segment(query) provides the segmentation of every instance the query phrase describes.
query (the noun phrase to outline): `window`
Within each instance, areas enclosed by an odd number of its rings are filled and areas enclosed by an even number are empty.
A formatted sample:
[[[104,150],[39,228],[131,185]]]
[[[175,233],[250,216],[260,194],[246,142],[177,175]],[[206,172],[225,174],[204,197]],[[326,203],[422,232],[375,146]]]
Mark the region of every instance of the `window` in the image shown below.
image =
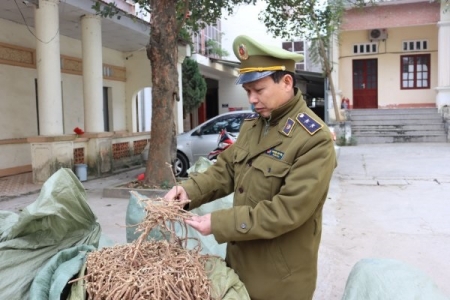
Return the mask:
[[[297,71],[305,70],[305,62],[306,58],[305,53],[305,48],[304,50],[305,45],[304,41],[291,41],[287,42],[283,42],[281,47],[285,50],[301,54],[305,57],[304,58],[303,62],[296,63],[295,68],[296,72]]]
[[[201,133],[204,134],[219,134],[222,129],[226,129],[230,133],[238,133],[240,129],[243,120],[247,115],[247,113],[237,113],[220,117],[211,122],[209,122],[202,128]]]
[[[356,54],[363,54],[378,53],[378,44],[376,43],[366,43],[364,44],[357,44],[353,45],[353,53]]]
[[[428,50],[428,41],[426,40],[411,40],[409,41],[403,41],[403,51],[419,51]]]
[[[407,55],[401,56],[401,89],[426,89],[430,88],[430,54],[426,54],[422,55]]]

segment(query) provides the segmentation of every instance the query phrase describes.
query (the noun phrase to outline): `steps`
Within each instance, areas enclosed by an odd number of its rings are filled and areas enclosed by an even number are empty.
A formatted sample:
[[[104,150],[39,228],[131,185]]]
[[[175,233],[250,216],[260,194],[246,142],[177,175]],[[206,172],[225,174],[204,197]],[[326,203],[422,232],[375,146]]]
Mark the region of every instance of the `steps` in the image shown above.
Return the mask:
[[[347,120],[351,122],[351,128],[352,136],[358,144],[390,143],[427,142],[433,143],[440,142],[447,142],[447,135],[443,118],[436,108],[413,108],[409,109],[353,109],[347,111]]]

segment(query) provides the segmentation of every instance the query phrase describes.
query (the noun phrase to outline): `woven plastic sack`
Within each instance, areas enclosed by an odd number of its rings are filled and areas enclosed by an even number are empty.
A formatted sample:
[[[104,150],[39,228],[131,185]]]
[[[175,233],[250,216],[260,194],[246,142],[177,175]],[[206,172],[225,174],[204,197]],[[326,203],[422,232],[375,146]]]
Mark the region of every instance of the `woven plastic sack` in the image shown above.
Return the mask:
[[[36,201],[29,205],[19,214],[7,211],[0,211],[0,299],[16,300],[29,299],[29,293],[32,282],[41,268],[55,255],[63,249],[67,249],[79,245],[90,245],[97,248],[101,233],[100,225],[96,222],[96,218],[86,201],[86,193],[82,184],[71,170],[63,168],[52,175],[43,185],[39,196]]]
[[[352,269],[348,277],[342,300],[425,300],[449,300],[449,298],[443,294],[429,277],[420,270],[404,263],[393,259],[363,259],[356,263]]]

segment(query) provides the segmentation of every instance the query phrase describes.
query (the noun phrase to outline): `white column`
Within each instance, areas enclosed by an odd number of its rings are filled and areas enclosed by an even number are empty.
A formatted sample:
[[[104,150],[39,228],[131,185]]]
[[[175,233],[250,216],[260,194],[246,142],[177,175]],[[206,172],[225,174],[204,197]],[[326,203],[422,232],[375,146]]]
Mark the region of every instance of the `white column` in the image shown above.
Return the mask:
[[[441,15],[440,21],[438,24],[439,29],[438,30],[438,86],[436,89],[437,93],[436,98],[436,105],[439,110],[444,106],[450,106],[450,16],[449,12],[446,12],[445,9],[446,1],[441,1]]]
[[[85,132],[104,132],[103,97],[103,75],[102,52],[101,19],[99,16],[93,15],[86,15],[81,18],[82,36],[82,57],[83,79],[84,112],[85,128]]]
[[[40,135],[60,135],[64,133],[63,124],[62,92],[61,87],[60,41],[59,32],[59,0],[39,0],[39,8],[35,8],[36,49],[38,98],[39,120],[39,125]]]

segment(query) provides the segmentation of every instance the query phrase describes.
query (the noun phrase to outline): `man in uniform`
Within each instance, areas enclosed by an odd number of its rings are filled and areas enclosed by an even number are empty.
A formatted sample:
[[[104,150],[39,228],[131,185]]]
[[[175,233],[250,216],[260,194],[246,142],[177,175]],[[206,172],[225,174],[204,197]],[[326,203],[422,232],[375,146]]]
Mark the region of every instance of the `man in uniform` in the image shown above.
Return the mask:
[[[218,243],[227,243],[226,262],[237,273],[247,289],[252,300],[295,300],[312,299],[316,284],[318,251],[321,235],[322,211],[327,195],[332,174],[336,164],[334,145],[329,129],[307,106],[295,84],[295,62],[302,60],[303,56],[280,48],[263,45],[246,36],[238,36],[233,43],[234,53],[241,62],[240,74],[236,84],[242,84],[255,113],[244,121],[236,142],[219,156],[216,163],[208,168],[204,173],[194,174],[180,186],[172,188],[165,196],[166,200],[190,200],[189,210],[234,192],[233,207],[201,216],[196,216],[185,222],[204,235],[213,234]]]

